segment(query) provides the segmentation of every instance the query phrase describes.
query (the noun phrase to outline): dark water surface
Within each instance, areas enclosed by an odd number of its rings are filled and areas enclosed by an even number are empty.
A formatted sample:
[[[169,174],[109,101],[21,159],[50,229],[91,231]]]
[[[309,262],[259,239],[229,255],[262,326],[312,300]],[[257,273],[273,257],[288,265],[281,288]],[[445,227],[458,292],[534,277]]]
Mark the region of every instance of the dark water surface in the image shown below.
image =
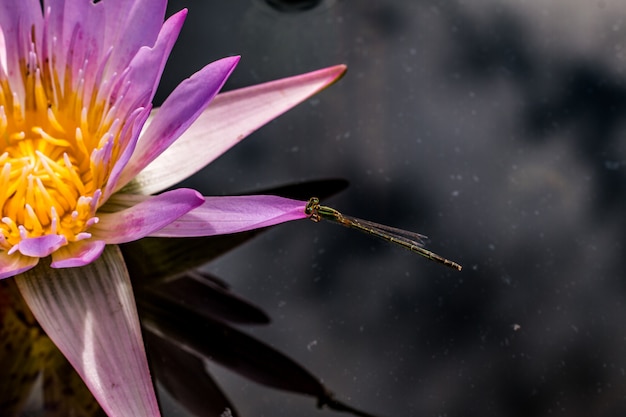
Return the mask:
[[[272,325],[245,330],[285,352],[315,372],[338,397],[359,408],[384,416],[610,416],[626,414],[626,281],[624,253],[626,193],[626,6],[620,1],[559,2],[445,1],[426,0],[364,1],[330,0],[283,3],[280,12],[263,0],[208,1],[170,1],[171,13],[187,6],[190,14],[167,68],[157,100],[162,100],[180,81],[212,60],[239,53],[243,58],[226,88],[232,89],[341,63],[349,65],[347,76],[336,85],[252,135],[187,183],[207,194],[232,194],[310,179],[340,177],[351,181],[351,187],[326,203],[352,215],[424,233],[431,238],[429,248],[464,265],[460,273],[346,228],[303,221],[279,226],[205,267],[232,285],[235,291],[263,307],[273,319]],[[209,363],[210,368],[243,416],[337,416],[333,411],[317,411],[314,399],[271,391]],[[186,415],[173,407],[166,416]]]

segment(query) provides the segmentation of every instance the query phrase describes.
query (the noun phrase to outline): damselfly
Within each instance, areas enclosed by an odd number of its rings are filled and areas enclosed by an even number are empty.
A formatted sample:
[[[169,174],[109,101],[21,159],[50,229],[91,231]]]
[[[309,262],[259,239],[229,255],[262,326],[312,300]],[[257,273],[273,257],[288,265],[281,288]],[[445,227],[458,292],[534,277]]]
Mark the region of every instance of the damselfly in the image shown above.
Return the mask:
[[[424,240],[426,236],[416,233],[379,224],[345,215],[330,207],[320,205],[320,200],[316,197],[311,197],[306,205],[305,212],[311,220],[318,222],[323,219],[330,221],[371,234],[384,240],[391,243],[397,244],[411,251],[419,254],[429,259],[460,271],[463,268],[459,264],[434,253],[424,248]]]

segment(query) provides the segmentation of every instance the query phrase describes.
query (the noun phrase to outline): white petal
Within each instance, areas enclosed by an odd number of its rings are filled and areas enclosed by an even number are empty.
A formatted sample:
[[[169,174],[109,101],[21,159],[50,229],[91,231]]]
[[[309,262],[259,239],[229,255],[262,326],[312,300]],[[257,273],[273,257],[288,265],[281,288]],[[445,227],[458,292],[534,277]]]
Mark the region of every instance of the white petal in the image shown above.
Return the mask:
[[[102,256],[92,263],[81,268],[52,269],[42,262],[35,268],[15,277],[21,293],[41,326],[77,371],[109,417],[154,417],[160,415],[149,371],[134,299],[129,277],[121,254],[117,246],[107,246]]]
[[[167,149],[148,165],[124,188],[124,192],[150,194],[161,191],[179,182],[198,171],[251,133],[257,129],[328,86],[342,76],[346,69],[342,64],[312,72],[240,89],[217,95],[213,101],[191,126]]]

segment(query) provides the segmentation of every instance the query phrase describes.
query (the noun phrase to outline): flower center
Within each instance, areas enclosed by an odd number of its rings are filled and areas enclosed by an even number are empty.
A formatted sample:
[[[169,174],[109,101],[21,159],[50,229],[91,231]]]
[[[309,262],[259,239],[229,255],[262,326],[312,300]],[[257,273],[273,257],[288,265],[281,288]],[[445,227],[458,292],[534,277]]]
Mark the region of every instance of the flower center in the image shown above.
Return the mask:
[[[34,51],[35,42],[32,41],[27,59],[20,59],[18,76],[10,77],[6,68],[0,69],[0,250],[10,250],[24,239],[53,234],[65,236],[68,243],[91,237],[86,230],[97,221],[96,210],[101,203],[102,189],[105,185],[112,165],[112,153],[119,153],[115,146],[119,130],[119,121],[111,121],[111,115],[106,115],[106,99],[95,100],[96,93],[85,94],[83,72],[67,67],[62,84],[50,60],[42,60]]]
[[[24,237],[36,237],[48,234],[64,234],[69,241],[77,240],[77,236],[86,229],[88,221],[93,215],[89,205],[95,190],[91,189],[89,170],[81,170],[79,161],[85,157],[76,158],[65,140],[53,138],[40,128],[33,128],[31,137],[27,137],[23,132],[8,134],[4,131],[4,136],[9,143],[0,157],[0,206],[2,210],[2,222],[0,226],[7,244],[12,247]]]

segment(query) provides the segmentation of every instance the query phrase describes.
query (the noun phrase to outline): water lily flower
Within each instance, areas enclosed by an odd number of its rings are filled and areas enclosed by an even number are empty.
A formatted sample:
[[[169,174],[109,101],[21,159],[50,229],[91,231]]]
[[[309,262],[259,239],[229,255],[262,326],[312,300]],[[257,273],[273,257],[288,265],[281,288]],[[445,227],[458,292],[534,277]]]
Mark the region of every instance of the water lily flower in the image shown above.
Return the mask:
[[[215,96],[240,59],[234,56],[213,62],[180,84],[157,110],[150,105],[166,61],[186,17],[186,9],[165,20],[166,0],[104,0],[94,4],[91,0],[43,0],[43,10],[39,0],[0,0],[0,148],[0,278],[14,277],[23,296],[41,326],[69,360],[109,416],[159,416],[159,411],[148,369],[132,290],[124,261],[117,245],[150,236],[170,237],[201,236],[238,232],[306,217],[304,202],[269,196],[205,197],[190,188],[158,193],[199,170],[257,128],[336,80],[346,70],[342,65]]]

